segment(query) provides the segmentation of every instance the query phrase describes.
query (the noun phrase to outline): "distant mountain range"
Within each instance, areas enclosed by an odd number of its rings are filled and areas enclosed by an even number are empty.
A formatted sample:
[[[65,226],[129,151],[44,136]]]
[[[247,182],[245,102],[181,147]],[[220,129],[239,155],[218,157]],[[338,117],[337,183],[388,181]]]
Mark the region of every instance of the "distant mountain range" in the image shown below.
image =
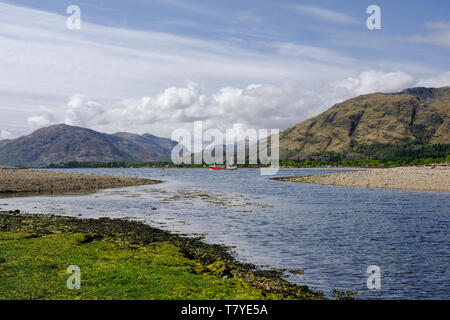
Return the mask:
[[[321,114],[291,127],[280,133],[280,151],[282,159],[291,159],[304,158],[311,154],[329,151],[341,152],[350,151],[356,145],[389,144],[395,144],[399,145],[418,140],[427,144],[450,144],[450,87],[440,88],[411,88],[398,93],[377,93],[359,96],[337,104]]]
[[[323,113],[289,128],[280,134],[280,151],[282,159],[295,159],[304,158],[314,154],[330,151],[341,152],[351,152],[356,145],[390,144],[399,145],[415,141],[428,144],[450,144],[450,86],[440,88],[411,88],[398,93],[377,93],[359,96],[335,105]],[[43,166],[48,164],[75,161],[83,162],[90,161],[106,162],[110,161],[141,162],[164,161],[170,159],[171,150],[177,142],[147,134],[139,135],[125,132],[113,134],[107,134],[84,128],[61,124],[39,129],[28,136],[0,141],[0,165],[19,166]]]
[[[61,124],[39,129],[31,134],[19,138],[0,141],[0,164],[14,166],[42,166],[54,163],[61,163],[73,161],[85,162],[90,161],[106,162],[111,161],[140,162],[161,161],[169,160],[172,147],[177,143],[169,139],[157,137],[149,134],[140,135],[129,133],[106,134],[89,129]]]

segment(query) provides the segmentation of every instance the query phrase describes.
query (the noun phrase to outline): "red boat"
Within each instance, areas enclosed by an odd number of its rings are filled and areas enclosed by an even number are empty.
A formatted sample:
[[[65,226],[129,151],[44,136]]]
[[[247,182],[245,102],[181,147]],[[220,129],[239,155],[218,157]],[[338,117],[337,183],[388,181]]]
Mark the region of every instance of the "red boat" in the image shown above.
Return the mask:
[[[237,167],[224,167],[210,166],[210,170],[216,170],[214,171],[219,170],[237,170]]]

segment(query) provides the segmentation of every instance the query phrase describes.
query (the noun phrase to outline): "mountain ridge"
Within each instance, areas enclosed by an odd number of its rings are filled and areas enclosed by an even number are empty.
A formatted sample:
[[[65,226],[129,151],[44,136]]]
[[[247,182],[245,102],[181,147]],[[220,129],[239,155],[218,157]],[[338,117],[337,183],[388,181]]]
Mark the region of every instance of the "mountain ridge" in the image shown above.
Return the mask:
[[[321,114],[292,126],[280,133],[280,151],[282,159],[305,158],[312,154],[324,152],[349,152],[357,145],[386,144],[403,144],[418,140],[430,144],[450,143],[450,87],[434,88],[423,88],[419,87],[406,89],[397,93],[375,93],[358,96],[336,104]]]
[[[85,162],[94,161],[102,162],[115,161],[135,162],[158,161],[164,161],[170,159],[170,150],[161,145],[162,141],[170,139],[156,137],[161,144],[143,136],[141,142],[137,142],[139,135],[125,133],[111,134],[102,133],[91,129],[63,124],[58,124],[36,130],[29,135],[5,141],[0,141],[0,164],[14,166],[44,166],[53,163],[61,163],[73,161]]]
[[[293,125],[280,133],[280,156],[281,160],[306,158],[326,152],[353,153],[356,146],[365,146],[377,144],[394,145],[402,145],[410,143],[425,144],[450,144],[450,87],[432,88],[409,88],[397,93],[375,93],[358,96],[334,105],[324,112],[314,117]],[[36,130],[32,134],[14,139],[0,140],[0,165],[15,166],[44,166],[53,163],[61,163],[73,161],[84,162],[94,161],[98,162],[121,161],[132,163],[139,162],[165,161],[170,160],[171,149],[178,142],[148,134],[141,135],[125,132],[119,132],[112,134],[103,133],[90,129],[59,124]]]

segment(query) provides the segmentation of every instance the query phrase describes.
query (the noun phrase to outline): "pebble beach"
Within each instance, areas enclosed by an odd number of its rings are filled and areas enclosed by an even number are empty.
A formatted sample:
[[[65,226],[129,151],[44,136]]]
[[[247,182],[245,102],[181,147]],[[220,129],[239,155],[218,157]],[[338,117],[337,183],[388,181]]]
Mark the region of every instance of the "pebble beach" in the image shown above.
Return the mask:
[[[313,175],[290,177],[274,178],[275,180],[284,181],[328,185],[373,188],[386,188],[412,190],[431,191],[450,192],[450,164],[437,165],[410,167],[405,167],[368,169],[360,171],[327,174]]]
[[[138,178],[101,175],[95,175],[75,173],[65,173],[42,170],[13,169],[7,168],[0,168],[0,194],[35,193],[53,193],[76,192],[88,192],[108,188],[114,188],[131,186],[155,184],[161,182],[157,180]]]

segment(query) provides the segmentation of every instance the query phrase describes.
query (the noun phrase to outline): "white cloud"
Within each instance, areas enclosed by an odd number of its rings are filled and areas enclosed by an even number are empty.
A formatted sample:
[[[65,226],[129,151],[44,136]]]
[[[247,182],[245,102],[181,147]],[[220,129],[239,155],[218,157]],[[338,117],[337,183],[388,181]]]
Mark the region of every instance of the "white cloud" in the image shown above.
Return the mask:
[[[86,123],[90,121],[95,117],[101,117],[103,110],[102,106],[98,103],[94,101],[90,100],[85,96],[80,94],[77,94],[72,96],[67,104],[65,123],[69,125],[80,125],[82,126]]]
[[[413,77],[401,72],[362,71],[371,68],[391,69],[392,65],[398,66],[400,62],[378,61],[364,61],[349,57],[335,50],[309,45],[284,42],[272,43],[256,41],[250,44],[215,40],[206,40],[152,31],[140,31],[106,27],[83,22],[81,30],[71,31],[66,29],[66,16],[0,3],[0,100],[2,115],[0,126],[17,136],[36,128],[60,122],[111,132],[117,131],[146,132],[169,137],[173,129],[180,127],[190,127],[193,120],[203,120],[208,127],[231,128],[237,124],[249,127],[282,129],[316,114],[335,103],[362,93],[377,91],[394,91],[407,87]],[[352,17],[314,7],[300,6],[298,10],[336,22],[351,23]],[[418,65],[405,62],[400,69],[412,72]],[[187,78],[197,81],[185,83]],[[40,105],[46,107],[36,111]]]
[[[336,51],[331,49],[321,47],[306,45],[299,44],[286,42],[274,42],[270,45],[276,49],[282,54],[288,56],[292,56],[307,60],[322,61],[335,61],[335,65],[346,65],[357,64],[356,60],[343,55]]]
[[[53,121],[44,115],[40,115],[38,116],[29,117],[28,119],[28,123],[31,128],[35,129],[51,125],[52,123],[53,125]]]
[[[428,23],[424,26],[430,31],[425,35],[415,35],[407,38],[408,41],[420,43],[426,43],[431,44],[450,49],[450,22],[435,22],[433,23]]]
[[[250,46],[234,42],[206,40],[152,31],[140,31],[107,27],[83,22],[81,30],[66,30],[66,16],[0,3],[0,86],[2,93],[0,97],[3,118],[0,123],[4,128],[17,133],[19,124],[25,130],[25,118],[36,114],[36,106],[43,105],[60,113],[66,113],[61,107],[67,98],[81,92],[92,101],[118,101],[148,95],[154,96],[170,87],[182,87],[186,79],[195,79],[210,95],[225,86],[243,87],[250,83],[279,83],[287,79],[294,81],[307,81],[311,87],[325,81],[340,79],[362,68],[358,62],[335,64],[341,57],[330,52],[329,59],[314,60],[306,55],[294,55],[281,52],[266,42],[255,42]],[[50,122],[47,118],[30,119],[32,126]]]
[[[335,90],[343,90],[353,94],[354,96],[376,92],[395,92],[411,86],[414,84],[414,78],[410,75],[403,72],[394,72],[386,73],[374,70],[369,70],[361,73],[358,78],[351,78],[331,83]]]
[[[56,121],[55,117],[52,112],[48,109],[44,107],[40,107],[40,113],[37,115],[30,117],[27,118],[28,126],[33,129],[37,129],[39,128],[48,126],[56,123]]]
[[[450,71],[442,74],[427,78],[419,80],[417,83],[417,86],[424,87],[437,87],[450,86]]]
[[[0,139],[7,139],[12,137],[12,135],[9,131],[3,130],[1,130],[0,133]]]
[[[194,121],[203,120],[205,129],[212,128],[242,130],[249,128],[277,128],[282,130],[298,122],[305,120],[322,112],[334,104],[358,95],[381,91],[386,92],[400,91],[417,83],[412,76],[402,72],[385,73],[381,71],[370,70],[362,72],[358,77],[334,81],[314,90],[306,88],[300,81],[285,81],[274,85],[260,84],[253,84],[243,88],[231,87],[224,87],[213,93],[209,94],[195,82],[189,82],[183,87],[169,87],[158,94],[137,99],[128,99],[117,101],[104,102],[94,101],[83,95],[74,95],[68,100],[65,118],[49,117],[47,111],[29,119],[29,123],[35,126],[39,122],[45,125],[56,120],[69,124],[87,127],[106,132],[129,131],[140,133],[148,132],[161,136],[170,137],[173,130],[180,128],[191,130]]]
[[[346,24],[357,24],[358,22],[356,19],[348,15],[344,14],[334,11],[313,6],[302,5],[296,4],[292,4],[288,7],[293,9],[300,14],[308,16],[312,16],[322,20],[339,23]]]

